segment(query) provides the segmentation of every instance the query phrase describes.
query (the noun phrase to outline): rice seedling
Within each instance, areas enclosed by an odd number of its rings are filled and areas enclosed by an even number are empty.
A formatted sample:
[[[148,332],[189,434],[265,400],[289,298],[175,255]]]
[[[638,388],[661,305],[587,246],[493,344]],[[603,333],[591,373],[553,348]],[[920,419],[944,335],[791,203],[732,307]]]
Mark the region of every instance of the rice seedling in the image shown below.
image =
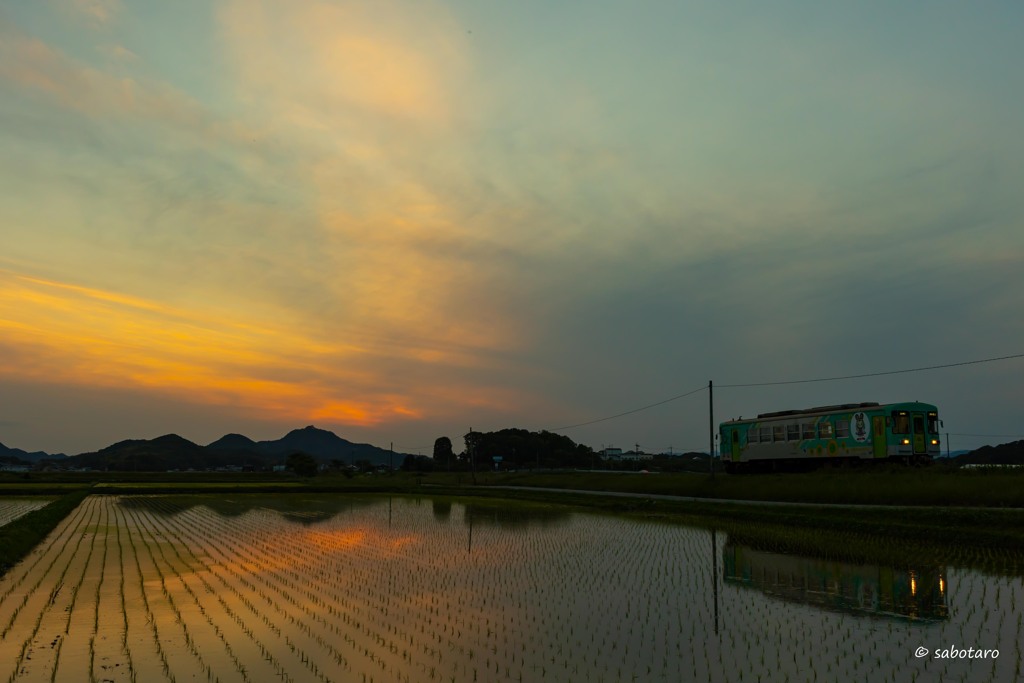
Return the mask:
[[[43,508],[55,499],[51,497],[27,496],[21,496],[17,497],[0,497],[0,528],[27,514],[35,510]]]
[[[721,533],[681,526],[529,508],[521,511],[451,503],[439,519],[433,506],[411,499],[316,498],[299,501],[271,496],[219,500],[213,497],[93,496],[0,582],[0,674],[11,680],[49,680],[84,672],[93,680],[322,681],[676,681],[825,681],[840,678],[1005,680],[1019,674],[1022,620],[1017,597],[1024,588],[1020,576],[994,576],[946,565],[940,574],[804,558],[738,546]],[[1001,648],[1003,657],[982,663],[934,659],[915,661],[906,644],[968,643]],[[941,595],[943,611],[928,606],[925,589]]]

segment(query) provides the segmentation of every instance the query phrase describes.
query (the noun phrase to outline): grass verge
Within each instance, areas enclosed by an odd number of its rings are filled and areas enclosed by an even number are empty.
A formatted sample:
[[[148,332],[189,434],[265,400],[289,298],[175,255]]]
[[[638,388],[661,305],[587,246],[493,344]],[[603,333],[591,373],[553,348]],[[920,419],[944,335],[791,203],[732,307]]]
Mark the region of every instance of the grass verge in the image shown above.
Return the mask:
[[[703,473],[642,474],[598,472],[559,472],[543,473],[521,472],[477,474],[477,482],[482,485],[529,486],[551,488],[675,495],[705,498],[766,501],[876,505],[1009,507],[1024,508],[1024,469],[992,469],[962,470],[938,467],[881,467],[833,468],[801,473],[765,474],[732,476],[720,473],[713,477]],[[444,481],[446,477],[459,476],[432,474],[426,480]]]
[[[83,488],[66,494],[42,508],[33,511],[0,528],[0,577],[4,574],[34,548],[42,540],[91,493]]]

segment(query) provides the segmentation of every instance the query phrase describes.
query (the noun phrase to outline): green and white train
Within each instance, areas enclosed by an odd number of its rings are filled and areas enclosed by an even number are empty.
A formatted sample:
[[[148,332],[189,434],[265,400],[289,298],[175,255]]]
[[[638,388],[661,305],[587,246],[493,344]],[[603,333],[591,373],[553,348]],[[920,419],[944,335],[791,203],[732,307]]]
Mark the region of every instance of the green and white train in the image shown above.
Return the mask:
[[[738,419],[721,423],[719,439],[722,460],[728,473],[757,469],[776,469],[783,465],[811,464],[816,461],[898,461],[906,463],[927,463],[940,454],[940,423],[936,406],[918,401],[886,404],[870,403],[845,404],[760,414],[756,419]]]

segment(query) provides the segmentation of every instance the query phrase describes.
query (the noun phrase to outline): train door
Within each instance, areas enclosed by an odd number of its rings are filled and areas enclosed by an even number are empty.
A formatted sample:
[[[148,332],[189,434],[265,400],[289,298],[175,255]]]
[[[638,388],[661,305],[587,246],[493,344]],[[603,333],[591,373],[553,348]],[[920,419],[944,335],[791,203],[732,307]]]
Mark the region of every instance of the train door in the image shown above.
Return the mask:
[[[886,423],[886,417],[883,415],[877,415],[872,417],[872,432],[873,454],[874,458],[884,458],[888,456],[887,446]]]
[[[740,455],[740,439],[738,430],[733,429],[731,437],[731,457],[733,462],[739,462],[741,458]]]
[[[914,413],[912,417],[913,451],[916,454],[922,454],[926,453],[925,419],[923,414],[919,413]]]

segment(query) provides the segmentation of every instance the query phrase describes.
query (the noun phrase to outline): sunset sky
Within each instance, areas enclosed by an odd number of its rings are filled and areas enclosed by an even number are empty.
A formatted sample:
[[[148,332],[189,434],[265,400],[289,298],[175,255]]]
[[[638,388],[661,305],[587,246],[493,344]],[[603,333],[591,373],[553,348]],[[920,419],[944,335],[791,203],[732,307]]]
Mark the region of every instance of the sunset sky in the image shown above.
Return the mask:
[[[428,454],[436,438],[505,427],[554,430],[622,413],[706,386],[846,376],[1024,354],[1024,4],[1017,2],[657,2],[186,0],[16,0],[0,5],[0,442],[10,447],[72,454],[173,432],[204,445],[231,431],[266,440],[311,423],[354,441]],[[918,400],[937,403],[954,450],[1024,438],[1024,358],[843,381],[715,390],[715,420],[829,403]],[[707,391],[640,412],[562,431],[580,443],[657,451],[708,448]]]

